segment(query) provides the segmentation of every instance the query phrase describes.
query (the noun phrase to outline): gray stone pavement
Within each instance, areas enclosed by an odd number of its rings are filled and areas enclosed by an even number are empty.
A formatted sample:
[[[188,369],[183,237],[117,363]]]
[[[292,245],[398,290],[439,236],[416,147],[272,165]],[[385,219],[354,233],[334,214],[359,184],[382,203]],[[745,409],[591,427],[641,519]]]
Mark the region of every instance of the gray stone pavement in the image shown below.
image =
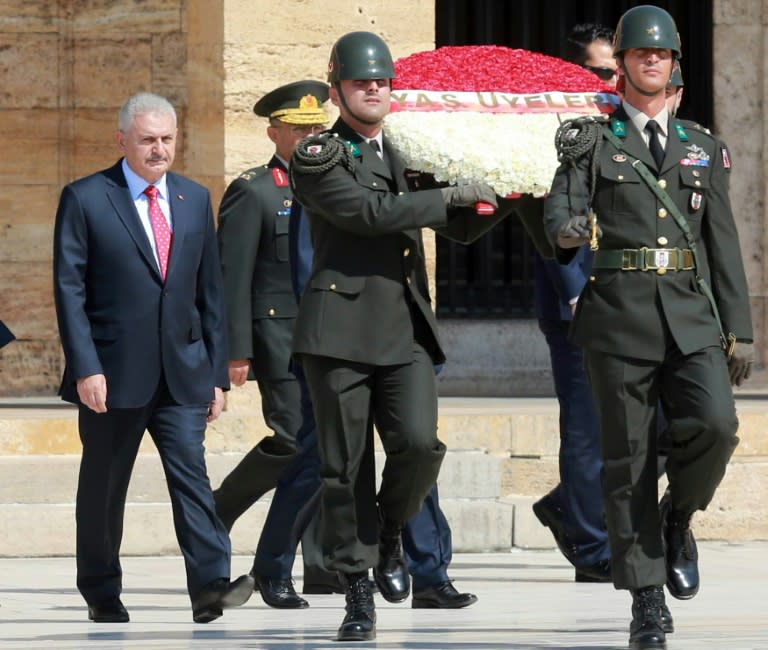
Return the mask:
[[[184,572],[181,557],[124,557],[124,602],[131,614],[130,624],[96,624],[86,621],[86,608],[74,586],[74,558],[0,559],[0,648],[106,648],[258,648],[268,650],[331,648],[365,648],[431,650],[509,650],[627,648],[630,598],[626,592],[617,592],[610,585],[573,583],[573,571],[556,551],[513,551],[506,553],[455,555],[450,572],[458,588],[478,593],[479,603],[464,610],[412,610],[408,602],[394,606],[377,597],[378,637],[374,642],[339,644],[332,641],[343,614],[343,595],[310,596],[311,608],[297,611],[270,609],[256,593],[246,605],[207,625],[194,625],[184,587]],[[768,650],[768,542],[736,544],[710,542],[699,544],[703,588],[695,599],[683,602],[668,598],[677,631],[668,637],[668,650]],[[238,556],[233,559],[233,575],[249,570],[251,557]]]

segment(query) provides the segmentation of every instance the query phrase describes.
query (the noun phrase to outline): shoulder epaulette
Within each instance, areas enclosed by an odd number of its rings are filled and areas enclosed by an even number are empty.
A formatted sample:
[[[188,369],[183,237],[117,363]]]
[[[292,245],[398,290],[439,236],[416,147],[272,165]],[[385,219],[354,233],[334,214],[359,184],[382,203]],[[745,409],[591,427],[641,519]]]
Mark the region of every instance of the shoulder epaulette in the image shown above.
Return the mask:
[[[269,172],[269,167],[266,165],[256,167],[252,168],[240,174],[238,178],[247,181],[252,181],[264,175]]]
[[[696,122],[689,120],[678,119],[678,122],[682,123],[685,128],[698,131],[714,138],[715,137],[709,129]]]

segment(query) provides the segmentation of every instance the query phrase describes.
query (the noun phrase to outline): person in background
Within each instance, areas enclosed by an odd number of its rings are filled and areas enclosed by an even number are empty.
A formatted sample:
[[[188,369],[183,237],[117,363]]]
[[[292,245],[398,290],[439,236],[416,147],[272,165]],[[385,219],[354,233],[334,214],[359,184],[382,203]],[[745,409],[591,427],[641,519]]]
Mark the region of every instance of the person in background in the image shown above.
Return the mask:
[[[604,516],[602,489],[602,461],[598,420],[584,367],[581,347],[570,341],[568,335],[577,301],[588,280],[592,264],[592,253],[588,246],[581,246],[567,264],[562,265],[537,253],[534,258],[534,304],[540,330],[544,334],[550,353],[552,373],[559,406],[559,483],[547,494],[533,504],[533,511],[541,523],[550,529],[561,552],[575,566],[575,581],[580,582],[611,582],[610,551]],[[601,25],[586,23],[574,26],[566,41],[566,53],[569,60],[595,73],[609,85],[616,83],[616,65],[612,49],[613,29]],[[543,200],[535,205],[543,210]]]
[[[738,424],[731,385],[740,385],[751,375],[754,353],[749,297],[738,236],[728,196],[732,161],[726,145],[692,122],[677,120],[668,113],[666,91],[682,48],[674,19],[660,7],[640,4],[624,13],[617,26],[614,49],[624,83],[624,102],[609,118],[567,121],[558,135],[558,151],[561,161],[545,204],[544,224],[561,263],[591,239],[598,239],[590,279],[579,300],[571,332],[572,340],[584,348],[585,366],[599,417],[604,468],[604,499],[611,551],[613,586],[632,592],[629,646],[634,650],[666,648],[666,635],[675,628],[665,604],[663,585],[675,599],[693,599],[700,587],[697,549],[690,522],[695,512],[709,506],[737,443]],[[659,505],[657,474],[657,414],[660,403],[664,410],[670,443],[667,465],[668,491]],[[595,185],[593,196],[574,195],[567,188],[594,173]]]
[[[249,377],[258,381],[264,420],[275,434],[263,438],[224,479],[214,494],[217,513],[229,531],[239,516],[276,485],[296,456],[298,432],[315,426],[302,418],[301,389],[290,367],[291,347],[297,304],[291,284],[288,240],[289,218],[293,196],[288,180],[288,165],[295,146],[304,137],[322,131],[329,119],[322,105],[328,100],[328,85],[320,81],[302,80],[283,85],[264,95],[253,108],[255,114],[268,119],[267,136],[275,144],[275,152],[267,164],[245,171],[228,186],[220,205],[218,234],[229,334],[229,379],[236,386],[242,386]],[[265,549],[293,527],[295,522],[284,508],[276,509],[273,501],[263,529],[252,572],[257,588],[268,605],[280,608],[304,608],[308,602],[296,594],[291,577],[293,558],[281,553],[270,560]],[[311,555],[309,535],[304,541],[304,555]],[[308,576],[305,568],[305,588]]]
[[[227,372],[225,315],[219,258],[208,189],[169,171],[174,160],[177,131],[176,111],[167,100],[155,94],[140,93],[129,98],[120,109],[116,142],[124,156],[112,167],[68,184],[61,193],[54,229],[54,292],[59,331],[66,362],[60,393],[64,400],[78,405],[82,453],[76,502],[77,586],[88,605],[88,618],[95,622],[128,622],[129,614],[121,601],[122,575],[119,556],[127,488],[144,430],[149,431],[161,458],[170,495],[176,534],[184,560],[194,622],[207,623],[221,616],[223,609],[246,603],[253,590],[253,578],[245,575],[230,583],[230,541],[216,514],[204,456],[205,426],[219,416],[229,384]]]

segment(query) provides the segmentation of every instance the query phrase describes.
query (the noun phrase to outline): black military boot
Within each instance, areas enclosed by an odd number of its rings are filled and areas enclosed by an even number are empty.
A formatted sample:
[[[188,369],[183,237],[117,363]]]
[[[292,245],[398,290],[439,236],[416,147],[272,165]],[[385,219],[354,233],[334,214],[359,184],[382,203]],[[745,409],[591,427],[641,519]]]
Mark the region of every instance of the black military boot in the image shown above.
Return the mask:
[[[373,570],[374,579],[382,596],[389,602],[396,603],[404,601],[410,594],[410,577],[406,568],[402,548],[402,541],[401,537],[403,524],[388,519],[380,513],[379,561]]]
[[[677,599],[686,600],[694,597],[698,593],[700,583],[698,567],[698,555],[696,542],[690,527],[691,514],[679,512],[672,509],[669,494],[665,493],[660,504],[661,525],[667,577],[667,587],[671,595]]]
[[[341,583],[345,586],[346,602],[346,615],[337,633],[336,641],[362,641],[371,640],[376,637],[375,625],[376,621],[375,605],[368,578],[367,572],[340,575]]]
[[[666,639],[663,627],[661,613],[664,600],[663,588],[659,586],[650,586],[630,591],[633,597],[632,610],[633,619],[630,625],[629,650],[651,650],[666,649]]]

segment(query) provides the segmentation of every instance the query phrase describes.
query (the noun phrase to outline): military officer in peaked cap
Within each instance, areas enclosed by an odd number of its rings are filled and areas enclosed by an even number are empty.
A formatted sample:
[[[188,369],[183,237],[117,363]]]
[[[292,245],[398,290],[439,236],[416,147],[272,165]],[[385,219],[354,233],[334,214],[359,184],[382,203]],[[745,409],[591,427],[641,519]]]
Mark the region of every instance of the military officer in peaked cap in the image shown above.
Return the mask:
[[[585,365],[598,412],[604,467],[604,495],[615,588],[631,590],[633,600],[629,645],[634,650],[666,647],[666,634],[673,631],[673,621],[665,604],[663,586],[677,599],[691,599],[699,589],[697,551],[690,523],[693,514],[709,505],[738,441],[738,425],[731,385],[739,385],[750,376],[754,354],[748,291],[737,232],[729,200],[730,155],[726,146],[696,124],[676,119],[665,104],[665,93],[682,48],[673,18],[660,7],[641,5],[627,11],[618,23],[613,47],[625,89],[624,103],[611,117],[571,121],[558,132],[560,165],[545,205],[544,224],[562,262],[588,240],[596,247],[591,276],[580,297],[571,330],[572,340],[583,347]],[[660,403],[666,415],[671,446],[666,467],[670,487],[659,507],[657,489],[657,410]]]
[[[248,378],[257,380],[261,395],[264,420],[273,433],[263,438],[228,475],[214,494],[218,516],[230,530],[238,517],[265,493],[275,487],[280,476],[297,454],[296,438],[303,425],[300,387],[290,368],[292,334],[297,308],[291,282],[288,252],[288,227],[292,195],[287,173],[288,163],[297,143],[305,136],[321,132],[329,119],[322,105],[328,98],[328,85],[319,81],[305,80],[280,86],[262,97],[254,106],[254,114],[268,119],[267,135],[275,145],[275,152],[268,164],[246,170],[228,186],[220,206],[218,235],[228,321],[230,350],[229,375],[233,386],[242,386]],[[256,586],[269,606],[298,609],[309,605],[295,593],[291,580],[291,566],[284,566],[257,553],[254,563]],[[278,516],[271,516],[261,535],[265,538],[273,534],[272,527],[290,527],[294,522],[282,522]]]

